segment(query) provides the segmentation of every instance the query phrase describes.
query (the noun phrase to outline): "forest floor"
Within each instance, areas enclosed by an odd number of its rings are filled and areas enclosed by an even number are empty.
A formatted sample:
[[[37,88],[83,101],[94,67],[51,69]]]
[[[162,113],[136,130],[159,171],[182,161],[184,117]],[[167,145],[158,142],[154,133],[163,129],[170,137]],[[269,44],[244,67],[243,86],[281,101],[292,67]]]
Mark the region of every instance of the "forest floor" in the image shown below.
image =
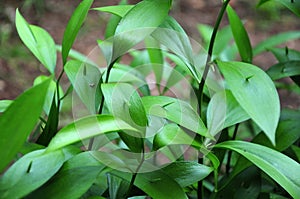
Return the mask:
[[[31,86],[35,77],[42,74],[48,75],[47,71],[43,68],[28,50],[24,46],[18,37],[14,24],[14,17],[17,6],[25,18],[28,22],[42,27],[47,30],[54,39],[57,44],[61,44],[63,33],[69,18],[80,0],[46,0],[48,1],[30,0],[19,1],[17,0],[0,0],[0,7],[0,99],[14,99],[26,89]],[[253,46],[264,39],[277,33],[294,30],[300,30],[300,24],[299,19],[290,12],[282,7],[266,5],[261,8],[255,8],[257,1],[237,0],[232,0],[231,4],[243,20]],[[221,6],[221,0],[206,1],[204,0],[174,0],[173,8],[170,14],[182,25],[190,37],[201,43],[201,38],[197,29],[197,24],[204,24],[213,25]],[[95,11],[91,11],[74,45],[74,49],[84,54],[88,54],[97,46],[96,39],[104,39],[104,33],[105,27],[110,15]],[[285,91],[280,91],[281,102],[283,107],[290,107],[295,108],[300,107],[300,99],[298,95],[293,92]],[[275,58],[268,52],[254,58],[254,63],[264,69],[266,69],[276,63]],[[95,0],[93,6],[96,7],[118,4],[118,0]],[[296,40],[286,44],[289,48],[300,50],[300,40]],[[229,25],[226,16],[221,26]],[[129,0],[129,4],[139,2],[134,0]],[[62,66],[60,57],[59,56],[58,67]],[[285,79],[284,83],[290,83],[290,79]]]

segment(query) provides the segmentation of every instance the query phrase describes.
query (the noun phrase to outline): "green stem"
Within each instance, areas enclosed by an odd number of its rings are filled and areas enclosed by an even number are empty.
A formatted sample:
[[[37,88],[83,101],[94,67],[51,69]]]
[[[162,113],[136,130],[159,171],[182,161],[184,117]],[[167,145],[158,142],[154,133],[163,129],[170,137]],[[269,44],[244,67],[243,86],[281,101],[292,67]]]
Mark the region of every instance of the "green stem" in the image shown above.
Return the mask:
[[[215,41],[218,30],[219,27],[223,17],[226,10],[227,5],[229,4],[230,0],[225,0],[222,5],[222,7],[218,15],[217,20],[214,26],[213,32],[211,37],[208,50],[208,54],[206,62],[204,71],[202,77],[202,78],[199,84],[198,91],[198,98],[199,110],[199,114],[202,115],[201,113],[202,113],[203,92],[205,83],[209,70],[211,60]],[[198,187],[197,191],[198,199],[200,199],[204,198],[204,191],[203,182],[201,181],[198,182]],[[203,161],[200,157],[198,160],[198,163],[203,163]]]
[[[227,162],[226,167],[226,174],[229,174],[230,169],[230,165],[231,161],[232,151],[229,151],[228,154]],[[235,127],[233,135],[232,140],[235,140],[236,138],[239,126],[239,124],[236,124]]]

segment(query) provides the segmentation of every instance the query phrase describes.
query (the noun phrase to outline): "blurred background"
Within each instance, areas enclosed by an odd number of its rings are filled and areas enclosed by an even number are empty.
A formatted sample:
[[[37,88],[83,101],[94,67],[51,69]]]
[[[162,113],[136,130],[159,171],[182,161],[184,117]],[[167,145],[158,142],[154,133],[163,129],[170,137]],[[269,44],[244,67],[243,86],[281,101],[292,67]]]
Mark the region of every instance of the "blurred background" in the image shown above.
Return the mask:
[[[15,11],[18,7],[22,14],[29,23],[40,26],[49,32],[57,44],[61,44],[64,30],[67,23],[73,11],[81,1],[79,0],[0,0],[0,99],[14,99],[26,89],[31,86],[35,77],[42,74],[49,75],[46,71],[23,44],[19,38],[14,25]],[[231,4],[244,22],[253,46],[264,39],[277,33],[294,30],[300,30],[300,20],[291,12],[278,4],[276,5],[267,3],[259,8],[255,8],[258,1],[240,0],[232,0]],[[189,36],[201,43],[201,38],[197,28],[197,24],[202,24],[213,25],[221,7],[221,0],[174,0],[172,10],[170,14],[184,27]],[[95,40],[104,38],[104,32],[106,24],[109,19],[110,15],[105,13],[101,13],[96,11],[90,11],[89,15],[74,45],[74,49],[84,54],[88,54],[97,44]],[[283,106],[296,108],[300,106],[300,101],[298,95],[293,92],[283,91],[280,93]],[[276,63],[275,59],[271,54],[267,52],[255,58],[253,63],[265,69]],[[118,4],[119,0],[94,0],[93,7],[105,6]],[[287,46],[292,49],[300,50],[300,41],[296,40],[288,43],[281,47]],[[221,25],[222,26],[228,25],[227,17],[225,17]],[[129,4],[137,3],[137,0],[128,0]],[[57,67],[62,67],[60,56]],[[285,82],[289,82],[288,78]]]

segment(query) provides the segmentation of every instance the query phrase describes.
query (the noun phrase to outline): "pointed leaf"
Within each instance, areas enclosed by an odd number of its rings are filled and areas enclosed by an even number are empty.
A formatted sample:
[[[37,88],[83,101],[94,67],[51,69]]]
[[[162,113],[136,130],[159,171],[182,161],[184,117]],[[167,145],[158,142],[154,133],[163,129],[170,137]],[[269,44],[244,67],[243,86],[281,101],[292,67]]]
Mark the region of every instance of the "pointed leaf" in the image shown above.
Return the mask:
[[[22,198],[31,192],[39,187],[51,178],[59,169],[62,165],[65,160],[64,153],[60,150],[54,151],[50,153],[45,153],[44,149],[29,153],[24,156],[20,159],[4,174],[0,180],[0,198]]]
[[[56,56],[57,58],[56,51],[55,42],[49,34],[48,32],[41,28],[33,25],[29,25],[24,18],[23,18],[18,9],[16,11],[16,26],[18,33],[20,37],[23,42],[40,62],[49,70],[51,74],[54,74],[55,66],[56,68]]]
[[[236,12],[234,11],[230,5],[228,5],[227,8],[227,12],[231,28],[235,41],[239,50],[240,55],[242,59],[242,61],[251,63],[252,61],[253,56],[252,53],[252,49],[248,34],[243,25],[243,24],[240,19]]]
[[[13,101],[14,100],[0,100],[0,113],[4,112],[10,105]]]
[[[295,14],[299,17],[300,17],[300,2],[296,0],[295,1],[291,0],[272,0],[273,1],[280,3],[289,9]],[[258,6],[260,6],[265,3],[271,1],[271,0],[260,0],[260,3],[259,1]]]
[[[84,118],[72,123],[61,129],[51,141],[48,147],[47,151],[52,151],[63,147],[80,141],[86,139],[99,135],[103,134],[123,130],[138,131],[123,121],[112,116],[106,115],[99,115],[97,116],[91,116]]]
[[[237,101],[255,123],[263,130],[274,145],[275,145],[275,131],[279,120],[280,112],[280,106],[278,94],[274,85],[272,81],[267,74],[265,74],[262,70],[255,66],[250,64],[239,62],[225,62],[217,61],[218,65],[221,71],[230,90]]]
[[[93,8],[93,10],[97,10],[98,11],[110,13],[116,15],[120,17],[124,17],[128,11],[129,11],[135,6],[133,5],[118,5],[116,6],[107,6],[103,7]]]
[[[266,71],[269,76],[274,80],[276,80],[287,77],[295,76],[300,75],[300,60],[298,61],[289,61],[276,64],[272,66]]]
[[[66,64],[68,55],[71,48],[79,31],[80,28],[85,20],[89,10],[93,2],[93,0],[83,0],[78,6],[73,13],[67,25],[63,36],[62,45],[62,53],[63,65],[65,65]]]
[[[300,174],[299,172],[300,168],[300,164],[293,160],[287,156],[274,150],[260,145],[242,141],[229,141],[217,144],[215,147],[220,148],[225,148],[236,152],[242,155],[262,170],[267,174],[279,184],[294,198],[300,198]]]
[[[119,177],[112,175],[114,174],[107,173],[107,179],[109,187],[109,195],[111,199],[115,199],[124,198],[124,197],[126,194],[129,187],[129,182]]]
[[[273,54],[279,62],[284,62],[291,61],[300,60],[300,53],[299,51],[287,48],[272,48],[268,50],[273,53]]]
[[[0,172],[4,169],[17,153],[22,146],[33,129],[42,111],[43,105],[50,81],[49,78],[42,83],[26,91],[10,104],[10,106],[0,116],[0,125],[1,129],[0,134],[0,151],[1,157],[0,168]]]

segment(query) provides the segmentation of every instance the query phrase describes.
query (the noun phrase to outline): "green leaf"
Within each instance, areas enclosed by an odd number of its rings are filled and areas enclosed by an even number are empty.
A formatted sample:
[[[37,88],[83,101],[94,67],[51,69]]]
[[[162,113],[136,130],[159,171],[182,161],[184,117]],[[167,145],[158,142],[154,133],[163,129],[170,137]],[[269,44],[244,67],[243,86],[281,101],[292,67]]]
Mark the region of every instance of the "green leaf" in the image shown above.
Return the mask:
[[[204,136],[213,138],[207,133],[207,130],[203,122],[197,113],[188,103],[178,99],[164,96],[146,96],[142,98],[143,104],[147,113],[147,114],[165,118],[178,124],[192,131]]]
[[[10,104],[10,106],[0,116],[0,125],[1,129],[0,134],[0,156],[1,154],[0,171],[1,171],[5,168],[14,157],[22,146],[33,129],[42,111],[43,106],[48,87],[50,83],[50,79],[48,79],[40,84],[26,91]]]
[[[272,66],[266,71],[268,75],[273,79],[271,80],[276,80],[287,77],[300,75],[300,60],[298,61],[289,61],[276,64]]]
[[[53,176],[52,179],[30,195],[29,194],[29,198],[33,197],[36,198],[58,198],[63,199],[76,198],[80,198],[92,185],[95,182],[98,175],[105,167],[99,161],[94,158],[90,152],[84,152],[77,155],[66,161],[60,171]]]
[[[124,198],[124,197],[126,194],[129,187],[129,182],[119,177],[112,175],[114,174],[107,173],[107,179],[109,187],[109,195],[111,199],[115,199]]]
[[[89,10],[93,2],[93,0],[83,0],[78,6],[73,13],[67,25],[63,36],[62,45],[62,53],[63,65],[65,65],[66,64],[68,55],[70,50],[81,27],[87,16]]]
[[[230,90],[225,90],[225,92],[221,91],[215,94],[211,99],[208,105],[207,112],[207,121],[208,131],[209,131],[211,135],[215,135],[223,129],[244,121],[250,118],[249,117],[248,115],[235,99]]]
[[[300,60],[300,52],[296,50],[285,48],[272,48],[268,50],[273,53],[273,54],[279,62],[284,62],[291,61]]]
[[[181,199],[187,199],[187,197],[183,190],[177,182],[166,174],[164,171],[160,170],[156,170],[156,171],[145,173],[138,173],[135,180],[134,185],[141,189],[142,190],[151,197],[153,198],[166,199],[172,198]],[[131,175],[127,173],[119,172],[121,171],[113,171],[112,173],[128,181],[130,181],[131,177]]]
[[[239,62],[224,62],[218,61],[217,63],[221,71],[230,90],[237,101],[240,105],[255,123],[263,130],[274,145],[275,145],[275,133],[280,114],[280,106],[278,94],[274,85],[272,81],[267,74],[265,74],[262,70],[255,66],[250,64]]]
[[[262,41],[256,45],[253,49],[253,54],[254,56],[259,54],[264,51],[265,51],[270,48],[288,41],[300,38],[300,31],[289,31],[291,32],[286,32],[282,33],[269,37],[265,40]]]
[[[99,115],[97,116],[91,116],[81,119],[62,128],[51,141],[48,147],[47,151],[52,151],[63,147],[80,141],[86,139],[99,135],[103,134],[123,130],[138,131],[123,121],[112,116],[106,115]]]
[[[190,162],[178,161],[180,162],[175,162],[162,169],[165,173],[173,179],[182,187],[186,187],[195,183],[207,177],[213,170],[213,168],[203,165],[199,164],[196,162]]]
[[[228,5],[227,8],[227,12],[231,28],[235,41],[239,50],[240,55],[242,59],[242,61],[251,63],[252,61],[253,56],[252,53],[252,49],[248,34],[243,25],[243,24],[240,19],[236,12],[234,11],[230,5]]]
[[[300,2],[296,0],[295,1],[289,0],[271,0],[274,1],[278,3],[280,3],[289,9],[295,14],[299,17],[300,17]],[[271,1],[269,0],[260,0],[260,1],[257,6],[260,6],[265,3]]]
[[[21,198],[25,196],[31,192],[39,187],[51,178],[59,169],[62,165],[65,160],[65,156],[62,150],[54,151],[50,153],[45,153],[45,149],[41,150],[35,151],[25,155],[9,168],[9,170],[4,174],[0,180],[0,198]]]
[[[41,28],[33,25],[29,25],[24,18],[23,18],[18,9],[16,11],[16,26],[18,33],[20,37],[23,42],[40,62],[53,74],[56,66],[56,56],[57,58],[56,51],[55,42],[49,34],[48,32]]]
[[[300,162],[300,147],[298,147],[294,145],[291,146],[291,147],[294,152],[295,153],[297,158],[298,158],[298,162]]]
[[[242,155],[262,170],[267,174],[279,184],[294,198],[300,198],[300,174],[299,172],[300,168],[300,164],[290,158],[289,157],[274,150],[260,145],[242,141],[229,141],[217,144],[215,147],[220,148],[225,148],[236,152]]]
[[[124,17],[128,11],[129,12],[134,6],[135,5],[118,5],[116,6],[107,6],[103,7],[93,8],[93,10],[97,10],[98,11],[110,13],[116,15],[120,17]]]
[[[69,79],[72,84],[74,89],[83,103],[91,114],[93,114],[97,113],[100,103],[102,95],[100,88],[100,84],[101,76],[100,70],[96,67],[88,64],[73,60],[71,60],[66,63],[65,67],[65,71]]]
[[[124,54],[128,50],[148,36],[164,21],[168,14],[171,4],[171,0],[144,0],[137,4],[125,14],[117,27],[113,43],[113,53],[109,62],[108,65],[118,58],[119,56]],[[155,15],[152,14],[155,13]]]
[[[12,102],[13,104],[13,100],[0,100],[0,113],[4,112],[11,104]]]

